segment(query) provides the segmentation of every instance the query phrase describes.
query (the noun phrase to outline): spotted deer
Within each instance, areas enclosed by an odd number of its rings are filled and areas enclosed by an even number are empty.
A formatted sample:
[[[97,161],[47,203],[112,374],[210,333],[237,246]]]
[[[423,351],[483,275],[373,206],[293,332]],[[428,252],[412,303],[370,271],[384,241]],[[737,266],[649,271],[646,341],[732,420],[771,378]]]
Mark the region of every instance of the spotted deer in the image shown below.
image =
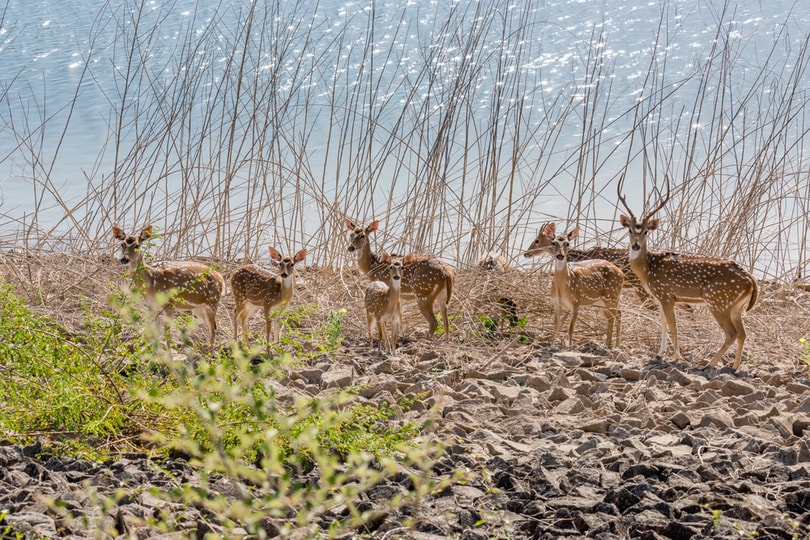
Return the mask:
[[[364,299],[367,317],[369,340],[369,346],[373,349],[373,327],[376,321],[379,348],[382,349],[384,341],[392,353],[396,348],[401,318],[401,309],[400,300],[402,277],[404,269],[411,265],[414,259],[410,254],[402,259],[392,259],[387,253],[383,253],[380,258],[381,263],[387,267],[390,275],[390,285],[382,281],[372,281],[366,286]],[[386,330],[386,325],[389,321],[391,326],[391,336],[389,340]]]
[[[219,301],[225,287],[224,279],[218,272],[201,263],[181,261],[158,263],[151,267],[143,259],[143,245],[151,238],[153,229],[150,225],[137,236],[125,234],[121,228],[114,226],[113,231],[114,238],[121,242],[121,263],[129,265],[130,271],[143,287],[144,296],[148,303],[157,310],[162,310],[165,315],[171,318],[174,310],[191,311],[194,315],[203,320],[209,331],[209,343],[213,344],[217,328],[216,313]]]
[[[434,313],[434,305],[438,300],[444,326],[444,338],[449,339],[449,324],[447,307],[452,295],[455,278],[455,273],[449,265],[435,256],[414,256],[411,264],[403,268],[400,298],[407,300],[415,300],[420,311],[428,323],[429,327],[428,335],[433,337],[438,327],[438,321]],[[373,281],[381,281],[390,284],[390,273],[387,265],[382,264],[380,257],[372,252],[369,241],[369,235],[377,229],[379,224],[376,220],[366,227],[359,227],[346,218],[345,223],[350,232],[348,251],[357,253],[359,269]]]
[[[620,268],[607,260],[591,259],[578,262],[569,262],[570,243],[578,236],[579,231],[578,227],[566,234],[556,234],[556,226],[552,223],[548,223],[541,232],[550,243],[555,263],[551,289],[551,295],[555,310],[554,334],[551,341],[555,344],[563,321],[563,310],[571,312],[571,316],[568,328],[568,347],[572,345],[573,328],[581,306],[600,306],[607,320],[607,345],[612,346],[614,322],[616,327],[616,345],[620,344],[621,326],[621,312],[617,307],[624,280],[624,274]],[[530,249],[525,254],[532,256],[540,252]]]
[[[307,250],[303,249],[297,252],[294,257],[282,256],[274,247],[269,247],[270,258],[279,266],[278,274],[263,269],[257,266],[242,266],[235,271],[231,278],[231,288],[235,299],[234,316],[234,338],[239,344],[240,340],[239,326],[246,335],[248,329],[247,322],[257,309],[262,309],[265,322],[265,339],[269,344],[272,331],[274,341],[280,340],[281,326],[277,319],[291,300],[295,286],[294,266],[305,259]]]
[[[667,349],[667,326],[670,330],[675,358],[681,360],[678,342],[675,304],[680,302],[691,303],[705,303],[712,315],[725,333],[725,342],[707,365],[714,366],[736,340],[737,348],[733,369],[739,369],[746,335],[742,317],[744,312],[753,308],[758,298],[758,283],[754,277],[732,260],[701,256],[689,256],[664,252],[649,251],[647,247],[648,232],[658,229],[659,220],[651,217],[667,203],[669,195],[653,210],[644,215],[641,220],[636,218],[623,197],[619,183],[618,197],[630,216],[620,215],[620,223],[629,230],[629,258],[630,266],[645,288],[659,303],[661,327],[661,342],[657,357],[662,357]]]
[[[645,300],[650,297],[636,275],[631,271],[627,249],[609,248],[596,246],[584,249],[570,249],[567,258],[568,262],[579,262],[594,259],[603,259],[611,262],[620,268],[625,274],[625,286],[633,287],[640,299]],[[537,236],[524,254],[526,258],[546,253],[551,254],[552,250],[551,240],[543,234],[544,228],[551,223],[546,223],[540,230]]]

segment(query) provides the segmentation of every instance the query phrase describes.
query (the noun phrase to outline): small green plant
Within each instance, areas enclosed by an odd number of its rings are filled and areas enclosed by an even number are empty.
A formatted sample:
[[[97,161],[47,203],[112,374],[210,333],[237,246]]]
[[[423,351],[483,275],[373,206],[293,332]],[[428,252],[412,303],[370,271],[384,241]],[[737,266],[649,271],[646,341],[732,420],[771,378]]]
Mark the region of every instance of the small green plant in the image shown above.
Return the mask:
[[[336,311],[330,311],[328,321],[323,330],[324,341],[322,347],[322,352],[329,354],[334,354],[339,348],[343,340],[343,330],[345,326],[345,316],[347,311],[344,307]]]
[[[448,324],[450,327],[448,332],[453,333],[454,331],[453,327],[451,323],[460,318],[460,315],[448,314]],[[442,335],[445,331],[443,323],[439,317],[437,320],[439,324],[438,325],[436,331],[435,330],[436,335]]]
[[[799,361],[806,365],[808,369],[808,377],[810,377],[810,343],[805,337],[798,339],[802,349],[799,359]]]

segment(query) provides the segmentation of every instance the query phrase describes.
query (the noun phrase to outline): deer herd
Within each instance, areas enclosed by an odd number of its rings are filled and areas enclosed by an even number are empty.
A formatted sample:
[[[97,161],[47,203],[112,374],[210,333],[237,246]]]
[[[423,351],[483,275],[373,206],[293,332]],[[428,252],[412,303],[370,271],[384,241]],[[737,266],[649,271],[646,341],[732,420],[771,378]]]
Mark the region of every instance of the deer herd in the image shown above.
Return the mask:
[[[587,250],[572,249],[572,243],[579,235],[579,227],[560,234],[553,223],[544,225],[525,253],[525,258],[545,254],[552,255],[554,267],[550,295],[554,308],[554,325],[552,343],[556,343],[566,312],[570,313],[567,334],[568,347],[572,346],[574,326],[580,307],[597,306],[607,319],[607,346],[620,345],[621,331],[620,293],[625,283],[634,286],[642,299],[653,298],[659,304],[661,339],[658,357],[663,357],[667,349],[667,328],[670,334],[675,359],[681,360],[675,312],[675,303],[704,303],[725,334],[725,341],[707,365],[714,367],[736,340],[735,370],[739,368],[746,336],[742,315],[756,304],[758,293],[757,279],[732,260],[648,250],[646,237],[660,225],[652,216],[662,209],[668,198],[640,219],[636,218],[619,191],[619,199],[629,215],[620,215],[620,224],[629,230],[629,249],[594,248]],[[348,252],[355,254],[359,270],[369,278],[364,295],[369,344],[373,349],[375,325],[379,349],[396,350],[401,322],[401,300],[413,300],[428,323],[428,336],[433,336],[439,327],[434,307],[441,313],[445,341],[449,338],[448,308],[455,281],[455,271],[436,256],[394,256],[384,252],[378,255],[372,251],[369,236],[379,228],[376,220],[363,228],[346,218],[345,225],[349,232]],[[129,265],[130,272],[144,292],[145,299],[169,318],[174,310],[190,311],[203,321],[209,332],[209,342],[213,344],[216,332],[216,311],[226,283],[219,272],[202,264],[190,262],[166,262],[150,266],[143,259],[143,245],[152,235],[152,227],[147,227],[138,235],[128,235],[115,226],[112,233],[121,244],[121,263]],[[307,251],[302,249],[292,257],[284,256],[270,246],[270,257],[278,266],[277,274],[253,265],[242,266],[231,274],[230,286],[235,302],[233,317],[233,338],[239,344],[252,314],[261,308],[265,321],[265,339],[278,341],[281,332],[279,315],[291,301],[295,287],[294,266],[305,259]],[[503,255],[489,253],[477,264],[481,270],[502,273],[509,266]]]

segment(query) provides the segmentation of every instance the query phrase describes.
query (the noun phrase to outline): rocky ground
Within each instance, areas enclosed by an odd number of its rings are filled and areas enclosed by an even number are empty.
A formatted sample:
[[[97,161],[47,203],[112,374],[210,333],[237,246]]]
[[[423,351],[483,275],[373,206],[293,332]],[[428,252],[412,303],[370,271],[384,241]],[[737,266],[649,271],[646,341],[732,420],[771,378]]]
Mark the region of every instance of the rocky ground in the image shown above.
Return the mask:
[[[438,478],[466,470],[466,482],[455,483],[414,506],[383,514],[361,533],[370,538],[463,538],[673,538],[809,538],[810,527],[810,382],[798,370],[775,370],[769,365],[746,364],[738,371],[693,368],[683,364],[660,363],[614,351],[609,354],[566,352],[543,346],[527,346],[505,338],[490,350],[409,339],[393,357],[370,352],[360,343],[347,343],[339,359],[327,359],[303,372],[291,372],[286,385],[288,393],[316,394],[351,385],[367,385],[361,396],[372,403],[420,394],[428,397],[405,417],[415,421],[436,413],[435,433],[448,441],[447,455],[433,468]],[[216,516],[193,507],[171,506],[146,490],[197,482],[198,474],[183,460],[132,454],[106,464],[42,455],[40,446],[0,446],[0,505],[4,537],[96,537],[96,529],[109,532],[117,530],[133,538],[182,538],[209,533],[239,537],[244,531],[221,528]],[[367,508],[382,507],[394,494],[405,491],[405,480],[393,479],[362,495]],[[162,512],[172,514],[179,533],[161,533],[147,522]],[[269,538],[277,535],[282,524],[268,519],[264,526]],[[98,501],[113,496],[115,502],[103,508]]]
[[[449,343],[421,337],[425,323],[412,304],[407,304],[403,338],[396,355],[386,356],[368,350],[362,304],[363,276],[350,271],[326,275],[309,270],[299,277],[296,303],[319,306],[314,325],[323,324],[332,309],[348,308],[345,342],[338,353],[304,369],[291,370],[279,386],[280,394],[321,395],[351,386],[364,388],[359,398],[373,404],[422,396],[402,419],[417,422],[433,418],[430,436],[447,441],[446,455],[432,468],[436,478],[465,477],[413,505],[381,514],[356,536],[379,539],[664,538],[810,538],[810,382],[800,356],[799,338],[810,335],[810,293],[803,289],[762,283],[759,303],[745,318],[749,334],[740,370],[698,368],[720,343],[720,330],[703,308],[679,309],[679,325],[686,361],[666,364],[653,359],[660,336],[654,309],[640,308],[633,292],[623,294],[623,346],[602,348],[604,321],[596,310],[580,315],[573,348],[549,347],[551,307],[547,298],[548,274],[519,272],[494,279],[459,275],[451,309],[456,332]],[[245,530],[223,528],[216,515],[202,508],[167,503],[149,491],[198,482],[200,476],[182,459],[129,454],[105,465],[42,453],[38,444],[23,448],[0,444],[0,536],[97,538],[116,532],[132,538],[240,537]],[[49,284],[20,279],[15,285],[46,304],[44,308],[66,326],[80,326],[82,312],[59,287],[48,297]],[[489,337],[482,329],[480,317],[507,296],[529,326]],[[393,478],[362,495],[362,508],[384,508],[392,497],[407,490],[407,478]],[[121,278],[105,265],[89,266],[73,282],[103,310],[105,295],[93,291],[85,275],[99,275],[110,282]],[[164,534],[148,521],[158,515],[170,515],[178,532]],[[220,313],[220,343],[228,341],[230,300],[228,296]],[[267,537],[276,537],[286,524],[268,519],[262,523]],[[6,268],[5,276],[29,275],[14,267]],[[227,494],[232,485],[223,477],[218,489]],[[34,273],[46,279],[56,272]]]

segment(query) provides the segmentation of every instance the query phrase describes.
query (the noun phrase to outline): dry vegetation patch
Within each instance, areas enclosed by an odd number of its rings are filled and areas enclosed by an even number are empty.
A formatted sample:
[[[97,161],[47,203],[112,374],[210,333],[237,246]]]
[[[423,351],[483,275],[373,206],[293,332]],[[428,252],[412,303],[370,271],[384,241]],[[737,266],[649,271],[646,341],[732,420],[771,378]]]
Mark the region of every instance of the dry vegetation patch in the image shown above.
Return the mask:
[[[497,352],[505,347],[516,349],[550,345],[554,310],[549,297],[551,274],[540,267],[531,270],[511,269],[501,273],[483,272],[475,268],[459,269],[450,310],[453,343]],[[108,298],[111,292],[125,289],[132,283],[125,268],[107,253],[27,253],[5,253],[0,258],[0,276],[26,298],[34,310],[53,319],[70,331],[80,331],[86,315],[110,309]],[[803,349],[799,340],[810,335],[810,294],[803,286],[765,281],[760,283],[760,297],[753,310],[744,316],[748,336],[743,363],[745,370],[774,369],[793,371],[799,367]],[[291,309],[306,307],[305,316],[296,322],[304,332],[323,327],[331,313],[346,309],[343,332],[347,343],[362,348],[366,343],[366,324],[362,298],[367,279],[353,266],[342,266],[336,269],[314,265],[299,269]],[[643,305],[633,288],[625,286],[620,305],[622,312],[622,344],[609,349],[604,342],[605,321],[598,308],[583,308],[574,330],[574,350],[598,352],[617,358],[627,355],[653,358],[660,340],[657,305],[649,302]],[[703,306],[679,304],[677,314],[683,353],[692,366],[702,365],[724,339],[721,330]],[[427,325],[412,301],[403,303],[403,343],[419,340],[427,349],[439,343],[424,341]],[[218,313],[218,342],[224,344],[232,338],[233,318],[233,298],[228,289],[222,299]],[[227,281],[240,263],[204,260],[217,266]],[[251,320],[252,335],[260,335],[262,324],[258,315]]]

